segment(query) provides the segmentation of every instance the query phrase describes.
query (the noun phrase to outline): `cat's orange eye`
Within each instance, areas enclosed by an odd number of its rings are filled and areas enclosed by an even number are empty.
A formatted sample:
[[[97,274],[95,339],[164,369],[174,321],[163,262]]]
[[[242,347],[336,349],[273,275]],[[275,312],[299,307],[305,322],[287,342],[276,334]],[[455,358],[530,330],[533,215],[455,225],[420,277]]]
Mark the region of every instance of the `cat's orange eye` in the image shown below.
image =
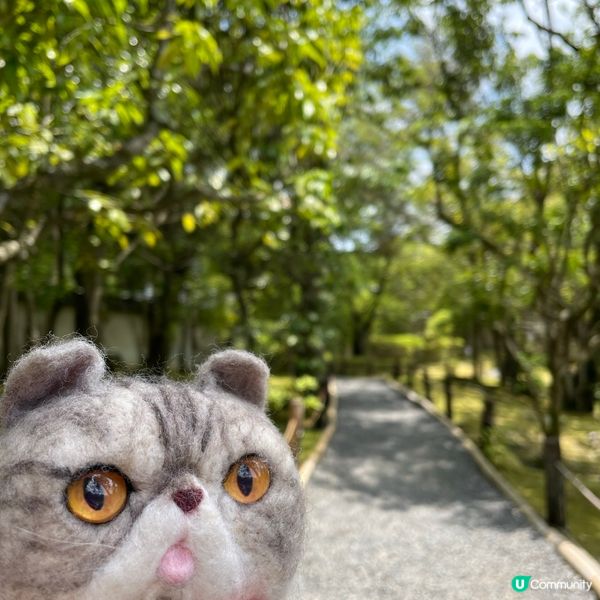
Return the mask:
[[[249,456],[241,459],[231,467],[223,485],[227,493],[235,500],[244,504],[251,504],[261,499],[265,494],[269,488],[271,480],[270,471],[266,462],[259,458],[254,456]]]
[[[107,523],[119,515],[125,506],[128,496],[128,486],[124,476],[116,470],[93,469],[70,483],[66,491],[68,509],[78,518],[88,523],[99,524]]]

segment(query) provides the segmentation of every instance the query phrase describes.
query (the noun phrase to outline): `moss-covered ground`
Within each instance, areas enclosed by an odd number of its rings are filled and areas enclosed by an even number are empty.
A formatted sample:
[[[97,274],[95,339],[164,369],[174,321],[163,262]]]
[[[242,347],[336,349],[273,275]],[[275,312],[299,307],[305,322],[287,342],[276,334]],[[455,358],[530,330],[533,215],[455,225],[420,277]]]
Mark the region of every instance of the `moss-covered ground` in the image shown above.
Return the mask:
[[[539,422],[530,400],[522,396],[514,396],[503,393],[498,396],[495,413],[495,422],[485,452],[489,459],[503,475],[534,508],[541,516],[545,515],[544,496],[544,479],[541,452],[543,438]],[[564,462],[595,495],[600,496],[600,410],[593,415],[565,414],[562,419],[561,448]],[[567,531],[596,558],[600,558],[600,513],[568,483],[565,483],[567,503]],[[480,426],[483,407],[483,393],[472,385],[455,383],[453,387],[453,420],[475,443],[480,443]],[[432,400],[441,413],[445,410],[445,398],[442,383],[444,371],[440,365],[432,365],[427,369],[432,385]],[[472,373],[468,364],[458,364],[455,371],[458,377],[470,377]],[[424,393],[422,377],[415,377],[416,392]],[[493,384],[493,376],[488,376],[486,383]]]

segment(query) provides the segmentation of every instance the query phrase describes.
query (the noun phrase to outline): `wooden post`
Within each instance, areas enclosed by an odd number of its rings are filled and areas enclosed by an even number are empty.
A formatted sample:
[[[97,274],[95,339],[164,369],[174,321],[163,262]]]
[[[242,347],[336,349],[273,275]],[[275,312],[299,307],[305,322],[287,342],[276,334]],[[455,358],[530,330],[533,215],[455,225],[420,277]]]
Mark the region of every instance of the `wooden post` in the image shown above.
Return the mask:
[[[319,429],[323,429],[329,424],[328,419],[328,411],[330,404],[331,399],[330,388],[330,381],[329,377],[325,377],[321,384],[319,391],[319,396],[323,406],[319,416],[315,423],[315,428]]]
[[[285,431],[284,436],[291,448],[293,454],[296,458],[299,453],[301,445],[301,440],[303,436],[304,404],[301,398],[297,397],[293,397],[290,401],[289,406],[289,420]]]
[[[484,406],[481,419],[480,440],[480,445],[483,450],[487,449],[489,445],[491,432],[494,425],[495,399],[492,391],[488,389],[484,389]]]
[[[431,399],[432,397],[431,382],[428,373],[427,367],[424,367],[423,372],[423,380],[424,394],[427,399]]]
[[[444,390],[446,405],[446,417],[451,420],[453,416],[452,401],[452,376],[447,373],[443,381],[444,386]]]
[[[394,380],[398,380],[400,378],[401,374],[401,367],[400,358],[396,357],[394,360],[392,367],[392,376]]]
[[[411,389],[413,389],[414,385],[414,366],[411,362],[408,367],[407,372],[407,386]]]

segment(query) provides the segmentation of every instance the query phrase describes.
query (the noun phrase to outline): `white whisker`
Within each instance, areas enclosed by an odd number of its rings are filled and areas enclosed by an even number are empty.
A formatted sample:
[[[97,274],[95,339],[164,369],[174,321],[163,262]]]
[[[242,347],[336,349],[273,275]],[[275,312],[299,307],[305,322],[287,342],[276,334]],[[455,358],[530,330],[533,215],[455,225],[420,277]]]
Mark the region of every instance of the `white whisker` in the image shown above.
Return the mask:
[[[45,536],[24,528],[13,526],[12,529],[18,530],[39,539],[55,543],[65,544],[73,546],[85,546],[106,547],[114,550],[118,547],[109,544],[105,544],[97,542],[85,542],[77,541],[69,539],[63,539],[53,538],[49,536]]]

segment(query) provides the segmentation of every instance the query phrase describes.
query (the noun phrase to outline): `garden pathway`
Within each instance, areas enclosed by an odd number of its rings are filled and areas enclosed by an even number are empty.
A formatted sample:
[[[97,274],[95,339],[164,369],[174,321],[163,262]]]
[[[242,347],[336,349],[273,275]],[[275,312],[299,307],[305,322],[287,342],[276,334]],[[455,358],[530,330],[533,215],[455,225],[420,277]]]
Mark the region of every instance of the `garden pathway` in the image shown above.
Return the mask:
[[[510,588],[514,575],[529,575],[538,580],[581,581],[579,577],[520,513],[480,472],[470,456],[442,424],[381,381],[372,379],[340,379],[338,383],[339,402],[338,427],[330,446],[308,484],[307,493],[308,524],[306,553],[301,567],[299,596],[304,600],[382,600],[443,599],[488,600],[526,598],[586,599],[596,597],[590,593],[571,591],[528,591],[520,596]]]

